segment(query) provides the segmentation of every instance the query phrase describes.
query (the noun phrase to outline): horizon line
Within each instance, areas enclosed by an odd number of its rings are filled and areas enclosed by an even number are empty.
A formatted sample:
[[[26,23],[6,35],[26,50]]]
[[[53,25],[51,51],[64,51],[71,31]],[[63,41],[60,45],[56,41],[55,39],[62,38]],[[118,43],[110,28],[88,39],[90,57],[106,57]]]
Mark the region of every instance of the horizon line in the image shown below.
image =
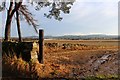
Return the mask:
[[[66,35],[43,35],[46,36],[54,36],[52,37],[57,36],[86,36],[95,35],[99,35],[112,36],[120,36],[119,34],[87,34],[81,35],[77,34],[79,35],[73,34],[68,34]],[[32,36],[23,36],[23,38],[26,37],[32,37]],[[17,37],[19,36],[11,36],[11,38]],[[39,37],[38,35],[34,36],[34,34],[33,37]],[[0,38],[5,38],[2,36],[0,36]]]

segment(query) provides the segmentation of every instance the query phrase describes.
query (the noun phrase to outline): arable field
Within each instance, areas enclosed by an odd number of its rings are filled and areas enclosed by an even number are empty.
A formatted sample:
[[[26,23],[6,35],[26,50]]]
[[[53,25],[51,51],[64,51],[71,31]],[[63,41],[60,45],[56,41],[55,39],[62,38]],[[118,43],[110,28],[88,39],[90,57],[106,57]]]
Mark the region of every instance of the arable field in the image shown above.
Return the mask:
[[[15,56],[8,56],[4,55],[3,58],[3,77],[14,78],[38,78],[36,79],[43,78],[47,79],[54,78],[64,78],[74,80],[74,79],[81,80],[84,78],[85,79],[90,80],[94,80],[102,78],[102,79],[115,80],[118,78],[118,64],[119,57],[118,53],[119,53],[118,45],[119,41],[115,40],[45,40],[44,43],[44,64],[41,64],[37,62],[39,61],[34,62],[30,61],[31,62],[26,62],[21,59],[22,58],[18,58]]]
[[[97,45],[110,46],[118,46],[118,42],[120,42],[120,41],[116,40],[46,40],[43,42],[47,43],[51,42],[49,43],[56,43],[54,42],[59,43],[63,43],[61,44],[66,43],[80,44],[93,45]]]

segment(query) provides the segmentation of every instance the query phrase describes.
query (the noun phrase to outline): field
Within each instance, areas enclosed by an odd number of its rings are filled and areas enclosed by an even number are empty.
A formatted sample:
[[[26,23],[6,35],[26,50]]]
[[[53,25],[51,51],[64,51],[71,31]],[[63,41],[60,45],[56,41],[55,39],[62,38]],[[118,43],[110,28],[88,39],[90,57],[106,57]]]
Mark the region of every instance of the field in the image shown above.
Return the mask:
[[[44,43],[45,43],[44,50],[44,64],[41,64],[36,61],[37,62],[29,61],[31,62],[26,62],[21,59],[22,58],[18,58],[14,55],[10,55],[10,56],[3,55],[3,77],[12,78],[16,78],[20,77],[25,78],[63,78],[72,79],[70,80],[76,79],[80,80],[84,78],[89,80],[90,79],[92,80],[96,78],[109,78],[114,79],[118,77],[118,61],[119,57],[118,55],[119,51],[118,46],[119,41],[115,40],[45,40]]]

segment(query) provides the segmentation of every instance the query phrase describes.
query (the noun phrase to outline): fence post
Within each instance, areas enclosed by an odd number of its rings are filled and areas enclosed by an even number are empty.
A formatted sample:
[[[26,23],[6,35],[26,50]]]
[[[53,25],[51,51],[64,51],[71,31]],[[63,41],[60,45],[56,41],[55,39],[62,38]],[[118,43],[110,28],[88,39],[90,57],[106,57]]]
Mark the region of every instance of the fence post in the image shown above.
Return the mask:
[[[39,52],[38,57],[38,61],[43,64],[43,53],[44,49],[43,51],[44,44],[43,42],[44,40],[44,32],[41,28],[39,31]]]

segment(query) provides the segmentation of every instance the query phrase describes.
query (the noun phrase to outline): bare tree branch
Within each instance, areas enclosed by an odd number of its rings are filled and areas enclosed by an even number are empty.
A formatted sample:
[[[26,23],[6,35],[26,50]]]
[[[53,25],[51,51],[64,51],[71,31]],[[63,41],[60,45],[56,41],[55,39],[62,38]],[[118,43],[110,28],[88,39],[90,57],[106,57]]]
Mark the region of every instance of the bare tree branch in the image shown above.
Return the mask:
[[[12,17],[17,10],[19,10],[19,9],[22,4],[22,1],[24,0],[20,0],[20,2],[16,5],[12,11],[10,16]]]
[[[28,7],[23,5],[19,8],[21,9],[19,10],[24,16],[29,25],[32,25],[36,32],[37,33],[38,33],[37,28],[37,26],[40,26],[35,22],[38,21],[34,19],[32,15],[32,13],[30,13],[30,11],[26,8]]]

